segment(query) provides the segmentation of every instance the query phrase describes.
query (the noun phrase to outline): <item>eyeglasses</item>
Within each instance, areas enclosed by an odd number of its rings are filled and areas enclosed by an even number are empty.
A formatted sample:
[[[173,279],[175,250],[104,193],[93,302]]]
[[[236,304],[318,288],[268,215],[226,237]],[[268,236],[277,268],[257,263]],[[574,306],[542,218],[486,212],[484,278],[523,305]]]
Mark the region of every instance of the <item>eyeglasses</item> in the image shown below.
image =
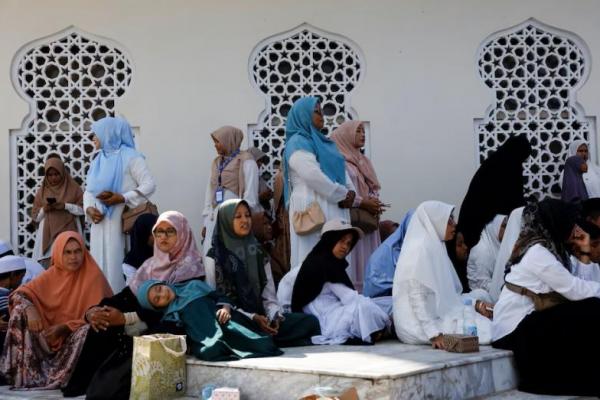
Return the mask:
[[[158,229],[153,232],[154,236],[158,238],[163,237],[171,238],[172,237],[176,236],[177,232],[175,229],[160,230]]]

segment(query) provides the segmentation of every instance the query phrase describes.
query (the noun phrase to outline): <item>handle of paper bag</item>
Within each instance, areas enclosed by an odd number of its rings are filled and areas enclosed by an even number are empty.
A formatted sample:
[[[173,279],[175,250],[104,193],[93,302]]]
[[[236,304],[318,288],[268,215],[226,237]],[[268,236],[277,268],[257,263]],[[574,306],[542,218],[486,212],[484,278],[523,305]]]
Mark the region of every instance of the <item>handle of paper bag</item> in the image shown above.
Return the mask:
[[[164,350],[168,353],[176,357],[179,357],[185,355],[187,351],[187,343],[184,336],[180,336],[179,338],[182,350],[180,352],[173,350],[165,345],[164,341],[160,339],[160,343]]]

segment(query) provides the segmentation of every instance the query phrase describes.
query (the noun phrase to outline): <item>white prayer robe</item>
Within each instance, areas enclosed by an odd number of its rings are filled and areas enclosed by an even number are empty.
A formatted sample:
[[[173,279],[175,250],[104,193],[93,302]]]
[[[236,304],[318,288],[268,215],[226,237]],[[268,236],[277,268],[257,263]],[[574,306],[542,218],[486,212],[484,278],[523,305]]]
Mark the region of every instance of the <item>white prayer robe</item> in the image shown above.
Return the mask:
[[[505,217],[504,215],[497,215],[484,229],[481,234],[479,242],[471,249],[467,264],[467,274],[469,286],[472,290],[477,289],[481,289],[489,293],[496,260],[500,245],[498,237],[502,223]]]
[[[320,238],[320,230],[307,235],[297,235],[293,227],[293,213],[305,211],[313,201],[317,202],[322,210],[326,221],[337,218],[350,222],[349,210],[340,208],[337,203],[345,199],[348,190],[355,190],[350,178],[346,172],[346,186],[334,182],[323,173],[314,153],[300,150],[293,153],[289,160],[289,177],[291,184],[291,192],[289,204],[290,232],[290,247],[291,251],[290,264],[292,268],[300,267],[305,258],[318,242]],[[352,281],[356,280],[356,276],[350,271],[349,276]],[[351,265],[351,256],[346,259]]]
[[[244,191],[243,198],[249,205],[253,212],[261,212],[262,208],[259,203],[259,171],[256,162],[252,159],[244,161],[242,165],[244,176]],[[213,202],[215,194],[211,187],[210,177],[205,192],[205,205],[202,213],[203,221],[203,226],[206,230],[202,245],[203,254],[205,263],[208,261],[206,256],[212,245],[212,241],[213,233],[217,218],[218,210],[218,206],[213,208]],[[224,201],[239,198],[238,194],[234,193],[228,189],[224,189]]]
[[[91,224],[90,235],[90,252],[102,270],[114,293],[120,292],[125,287],[122,266],[126,245],[126,236],[122,231],[122,215],[125,205],[131,208],[136,207],[146,202],[145,198],[137,193],[136,189],[149,198],[154,193],[156,186],[152,176],[143,157],[135,157],[129,161],[128,166],[124,168],[121,193],[125,199],[125,203],[114,206],[110,219],[107,214],[99,224]],[[85,190],[84,195],[84,211],[89,207],[95,207],[100,209],[101,203],[92,193]]]

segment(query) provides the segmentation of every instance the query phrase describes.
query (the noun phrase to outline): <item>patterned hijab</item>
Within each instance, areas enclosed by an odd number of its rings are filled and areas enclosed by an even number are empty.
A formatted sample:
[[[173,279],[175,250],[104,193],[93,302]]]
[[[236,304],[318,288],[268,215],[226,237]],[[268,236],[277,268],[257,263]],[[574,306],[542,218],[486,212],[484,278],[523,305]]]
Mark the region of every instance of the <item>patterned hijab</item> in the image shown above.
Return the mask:
[[[357,191],[359,195],[366,198],[371,194],[377,192],[381,187],[371,161],[356,147],[357,141],[357,128],[362,125],[361,121],[350,120],[345,122],[332,132],[331,138],[337,145],[340,152],[344,157],[347,163],[354,165],[359,172]]]
[[[243,309],[250,312],[264,313],[262,302],[262,292],[267,282],[264,266],[265,262],[263,250],[251,231],[249,235],[242,237],[237,235],[234,231],[233,222],[236,211],[243,204],[250,210],[248,203],[239,199],[232,199],[221,204],[218,211],[217,221],[213,236],[213,245],[215,260],[218,268],[217,277],[217,286],[226,294],[232,297],[233,301]]]
[[[92,124],[92,130],[100,141],[101,149],[92,161],[88,173],[86,181],[86,190],[96,195],[104,191],[109,191],[117,193],[121,193],[122,189],[123,173],[127,167],[130,160],[136,157],[143,157],[142,154],[136,151],[132,132],[129,123],[125,120],[118,117],[106,117],[97,121]],[[102,213],[111,216],[114,206],[108,206],[100,204]]]
[[[199,278],[205,275],[204,266],[191,229],[187,220],[184,215],[176,211],[166,211],[159,216],[152,230],[153,232],[159,223],[165,221],[175,229],[177,233],[177,240],[172,250],[168,253],[162,252],[155,241],[154,248],[154,255],[150,258],[146,260],[138,270],[129,285],[133,293],[136,293],[139,286],[142,282],[151,279],[156,279],[172,283],[176,283],[196,278]]]
[[[245,190],[245,180],[243,166],[244,161],[253,159],[252,155],[245,151],[240,151],[240,147],[244,137],[243,133],[240,129],[230,126],[224,126],[211,133],[211,137],[219,142],[225,149],[227,154],[224,156],[219,156],[214,159],[211,168],[211,176],[210,185],[213,196],[213,207],[217,206],[216,200],[214,194],[218,186],[219,170],[220,165],[226,164],[221,173],[221,186],[229,190],[241,198]]]
[[[46,162],[44,168],[46,177],[51,169],[57,171],[61,177],[60,183],[55,186],[51,186],[45,177],[35,196],[32,213],[35,220],[41,209],[47,204],[47,198],[55,198],[57,203],[74,204],[81,207],[83,206],[83,191],[79,185],[66,170],[64,164],[60,158],[56,157],[51,157]],[[48,250],[58,234],[65,231],[77,231],[76,217],[65,209],[54,211],[45,215],[43,232],[42,249],[44,253]]]
[[[322,171],[326,176],[334,182],[344,185],[346,184],[345,173],[345,162],[344,158],[333,141],[327,137],[313,125],[312,118],[313,112],[319,100],[315,97],[305,97],[296,101],[288,113],[286,124],[286,140],[284,154],[284,193],[286,204],[288,203],[291,190],[289,186],[289,161],[294,152],[301,150],[307,151],[315,155]]]
[[[519,263],[528,250],[536,244],[540,244],[548,250],[569,270],[571,269],[570,261],[566,243],[580,214],[579,206],[559,200],[548,198],[540,202],[534,201],[527,204],[523,211],[521,227],[521,231],[515,244],[510,258],[506,267],[505,273],[508,273],[513,265]]]

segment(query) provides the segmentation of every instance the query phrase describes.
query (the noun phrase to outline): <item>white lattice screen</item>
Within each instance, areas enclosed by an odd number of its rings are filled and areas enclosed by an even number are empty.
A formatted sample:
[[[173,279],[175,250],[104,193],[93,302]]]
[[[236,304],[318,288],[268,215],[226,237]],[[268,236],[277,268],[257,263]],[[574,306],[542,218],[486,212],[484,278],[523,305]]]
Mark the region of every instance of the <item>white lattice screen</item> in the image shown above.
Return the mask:
[[[132,76],[132,68],[130,57],[110,40],[97,37],[73,27],[46,38],[38,40],[23,47],[15,56],[12,67],[13,84],[21,96],[30,103],[30,112],[22,127],[11,135],[12,195],[13,228],[12,240],[20,253],[30,255],[36,236],[30,224],[30,213],[35,193],[44,176],[43,166],[48,154],[53,153],[59,154],[76,180],[82,184],[94,150],[91,138],[91,123],[107,115],[114,115],[116,99],[122,96],[130,84]]]
[[[274,163],[280,160],[285,142],[285,124],[288,111],[296,100],[304,96],[317,96],[321,98],[326,130],[330,132],[346,120],[357,118],[357,114],[350,106],[350,94],[361,80],[365,67],[364,58],[357,45],[345,38],[326,32],[307,24],[303,24],[297,28],[269,38],[258,44],[251,54],[249,61],[250,80],[257,89],[263,93],[266,99],[265,108],[259,117],[259,122],[251,127],[250,142],[268,155],[269,161],[263,168],[262,174],[269,182],[274,173]]]
[[[492,35],[483,42],[477,56],[478,73],[487,86],[494,91],[495,102],[488,108],[485,118],[474,120],[479,160],[482,161],[512,134],[526,134],[533,146],[533,156],[525,163],[526,187],[529,195],[535,195],[540,198],[561,193],[559,183],[568,146],[573,140],[582,139],[589,141],[595,150],[595,119],[585,116],[584,110],[576,101],[576,92],[586,81],[591,65],[589,50],[583,41],[576,35],[550,27],[531,18],[516,26]]]

